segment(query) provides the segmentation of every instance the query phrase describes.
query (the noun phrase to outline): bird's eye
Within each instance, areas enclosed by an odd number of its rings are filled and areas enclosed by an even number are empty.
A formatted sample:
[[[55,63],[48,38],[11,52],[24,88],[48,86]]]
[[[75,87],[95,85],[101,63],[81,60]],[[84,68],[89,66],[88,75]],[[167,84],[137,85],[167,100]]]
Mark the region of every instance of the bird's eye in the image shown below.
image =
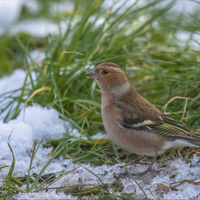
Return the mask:
[[[103,74],[108,74],[110,72],[107,70],[103,70]]]

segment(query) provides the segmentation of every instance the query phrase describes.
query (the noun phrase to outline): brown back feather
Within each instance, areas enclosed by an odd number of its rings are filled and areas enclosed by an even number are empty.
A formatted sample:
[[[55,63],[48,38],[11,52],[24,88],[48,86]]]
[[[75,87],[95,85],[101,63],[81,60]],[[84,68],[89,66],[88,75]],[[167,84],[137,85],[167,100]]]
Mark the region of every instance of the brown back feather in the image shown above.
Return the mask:
[[[162,121],[160,117],[159,116],[163,113],[160,111],[153,105],[148,101],[141,96],[135,89],[136,88],[131,87],[129,91],[117,102],[118,106],[121,110],[124,117],[124,119],[129,119],[129,118],[133,120],[135,119],[135,122],[139,123],[144,121],[146,120],[150,120],[156,123],[161,123]]]

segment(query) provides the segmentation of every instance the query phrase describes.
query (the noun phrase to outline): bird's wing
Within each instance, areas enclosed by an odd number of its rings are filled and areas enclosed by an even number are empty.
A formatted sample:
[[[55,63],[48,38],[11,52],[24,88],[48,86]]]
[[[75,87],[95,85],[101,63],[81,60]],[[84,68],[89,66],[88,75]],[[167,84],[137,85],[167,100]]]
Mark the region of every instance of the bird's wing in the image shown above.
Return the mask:
[[[147,129],[157,134],[169,137],[184,137],[195,138],[195,136],[191,135],[188,129],[183,125],[177,122],[165,115],[160,115],[160,117],[161,121],[149,120],[145,120],[141,122],[135,123],[136,121],[129,119],[131,118],[127,119],[124,118],[122,125],[123,127],[132,129],[143,130]]]
[[[140,95],[134,90],[131,90],[124,98],[120,99],[122,100],[117,102],[118,108],[120,109],[122,117],[121,119],[121,123],[120,125],[126,128],[138,130],[150,130],[154,133],[160,135],[168,137],[177,138],[195,138],[195,136],[191,135],[188,129],[183,125],[177,122],[165,115]]]
[[[167,136],[171,137],[169,136],[187,137],[192,137],[189,130],[183,125],[178,122],[177,122],[165,115],[161,115],[162,121],[163,119],[162,123],[158,124],[153,124],[149,126],[151,130],[155,133],[159,134],[160,135]]]

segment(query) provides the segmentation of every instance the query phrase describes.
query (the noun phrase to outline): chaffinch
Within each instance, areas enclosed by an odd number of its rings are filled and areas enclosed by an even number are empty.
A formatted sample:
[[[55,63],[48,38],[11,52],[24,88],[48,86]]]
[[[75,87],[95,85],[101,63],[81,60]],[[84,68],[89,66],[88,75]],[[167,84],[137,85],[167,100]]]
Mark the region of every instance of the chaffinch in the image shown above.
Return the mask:
[[[191,135],[190,131],[184,126],[165,115],[148,101],[141,96],[131,84],[125,72],[116,64],[110,62],[99,64],[95,69],[85,74],[96,81],[101,90],[102,95],[101,104],[102,118],[105,129],[112,141],[119,146],[129,152],[141,155],[154,156],[151,164],[147,170],[140,175],[142,175],[153,169],[153,164],[156,159],[157,155],[164,153],[168,149],[174,147],[200,147],[200,138],[196,136]]]

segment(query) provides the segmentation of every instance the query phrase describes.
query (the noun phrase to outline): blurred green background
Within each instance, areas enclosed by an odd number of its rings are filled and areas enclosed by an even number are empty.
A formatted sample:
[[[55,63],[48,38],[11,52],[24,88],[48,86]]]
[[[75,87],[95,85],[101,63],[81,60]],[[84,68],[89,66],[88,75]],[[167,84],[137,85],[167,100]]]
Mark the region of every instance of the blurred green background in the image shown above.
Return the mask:
[[[18,16],[12,23],[1,25],[2,31],[0,37],[0,76],[10,75],[14,69],[23,69],[27,71],[27,77],[31,78],[31,83],[27,84],[26,79],[23,87],[18,90],[22,92],[17,98],[11,93],[1,95],[0,99],[9,98],[9,103],[1,110],[6,113],[5,122],[16,117],[20,111],[20,103],[26,103],[30,105],[37,103],[43,106],[56,108],[62,119],[71,122],[74,128],[89,138],[95,133],[104,131],[101,118],[100,107],[100,92],[94,81],[85,77],[85,73],[96,65],[103,62],[114,62],[122,66],[126,71],[133,84],[141,94],[160,109],[174,96],[188,97],[200,102],[200,48],[198,39],[200,28],[200,13],[198,9],[194,10],[190,13],[180,9],[181,1],[113,1],[105,0],[87,1],[80,0],[73,1],[61,0],[57,1],[37,0],[21,4]],[[184,114],[185,99],[177,99],[168,105],[167,112],[177,120],[182,120],[193,131],[198,133],[200,129],[200,105],[188,99]],[[32,71],[36,72],[36,80],[32,76]],[[198,7],[200,3],[188,2],[194,4]]]

